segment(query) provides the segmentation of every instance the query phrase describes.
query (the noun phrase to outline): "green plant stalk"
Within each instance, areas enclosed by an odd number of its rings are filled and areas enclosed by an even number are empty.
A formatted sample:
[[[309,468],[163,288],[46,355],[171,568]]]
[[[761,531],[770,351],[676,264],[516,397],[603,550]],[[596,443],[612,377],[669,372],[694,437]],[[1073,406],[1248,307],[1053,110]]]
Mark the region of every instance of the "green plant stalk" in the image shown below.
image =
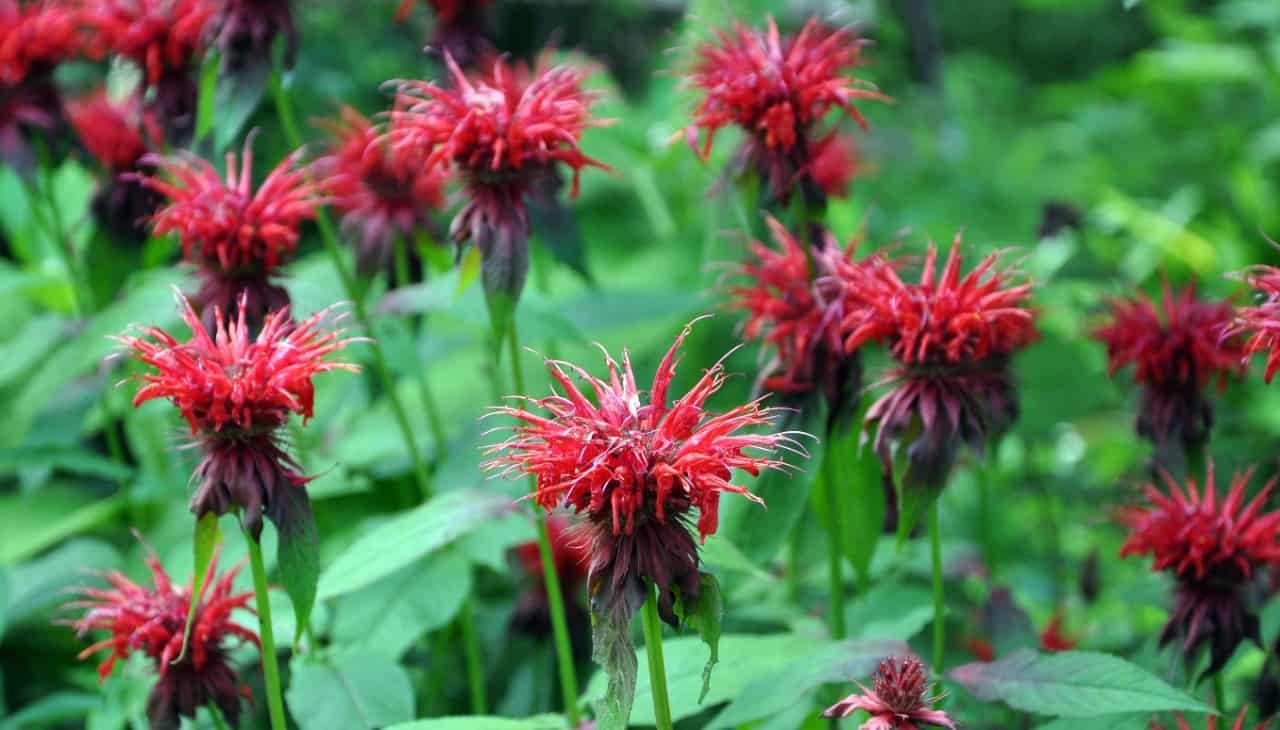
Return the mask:
[[[419,449],[404,405],[395,388],[395,379],[380,345],[375,339],[371,339],[370,344],[375,370],[382,383],[411,460],[422,501],[426,501],[432,493],[429,472]],[[318,209],[316,221],[327,251],[340,278],[346,295],[352,302],[353,313],[359,326],[372,337],[374,330],[354,273],[347,267],[336,231],[326,209]],[[273,98],[286,137],[292,146],[301,147],[303,142],[289,98],[278,69],[274,72],[271,86]]]
[[[487,710],[487,703],[484,668],[475,625],[473,605],[469,597],[461,607],[458,621],[464,650],[472,715],[484,715]]]
[[[266,571],[260,545],[247,530],[243,530],[248,546],[255,595],[256,607],[259,618],[262,663],[270,722],[272,730],[288,730],[286,723],[276,647],[274,640]]]
[[[830,434],[828,434],[828,448],[824,449],[822,461],[822,472],[827,514],[826,524],[828,536],[830,607],[830,629],[833,639],[842,640],[846,635],[844,608],[845,601],[842,568],[844,555],[843,526],[841,501],[830,445]]]
[[[535,511],[534,517],[545,588],[548,598],[564,708],[569,727],[576,729],[579,724],[578,699],[578,685],[560,580],[555,562],[546,519],[542,513]],[[519,355],[520,350],[517,328],[513,317],[509,325],[508,341],[513,382],[516,393],[523,395],[527,394]],[[530,476],[531,491],[537,491],[536,477]],[[518,408],[523,408],[523,401],[519,401]]]
[[[939,513],[939,506],[936,501],[929,509],[928,522],[930,541],[934,611],[933,618],[933,670],[938,675],[942,675],[945,641],[944,596],[944,588]]]
[[[216,730],[229,730],[216,704],[212,700],[207,704],[207,709],[209,713]]]
[[[656,588],[651,581],[646,580],[646,599],[642,609],[642,625],[649,670],[655,720],[657,730],[674,730],[672,720],[663,653],[661,621],[658,613]]]

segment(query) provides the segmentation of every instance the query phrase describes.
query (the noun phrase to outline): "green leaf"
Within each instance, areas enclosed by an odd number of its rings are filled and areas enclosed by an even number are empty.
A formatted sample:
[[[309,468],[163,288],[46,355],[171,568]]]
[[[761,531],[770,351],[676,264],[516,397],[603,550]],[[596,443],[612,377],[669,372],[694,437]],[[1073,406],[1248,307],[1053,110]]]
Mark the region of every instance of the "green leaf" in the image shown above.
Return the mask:
[[[42,727],[61,727],[83,719],[91,710],[102,704],[102,698],[96,693],[63,691],[50,694],[35,701],[0,722],[0,730],[23,730]]]
[[[845,491],[841,494],[843,537],[846,556],[855,568],[860,586],[869,584],[870,567],[883,529],[886,507],[884,485],[879,461],[871,447],[861,448],[859,428],[855,426],[829,444],[828,448],[836,450],[828,458],[832,458],[837,487]],[[862,423],[859,417],[855,423]]]
[[[1151,718],[1149,714],[1118,714],[1100,717],[1080,718],[1060,718],[1038,726],[1035,730],[1147,730],[1150,726]]]
[[[5,570],[0,567],[0,640],[2,640],[5,632],[7,618],[9,599],[9,579]]]
[[[707,730],[731,728],[770,716],[801,703],[825,683],[846,683],[852,678],[863,678],[871,675],[882,658],[910,651],[908,646],[898,641],[870,641],[848,640],[827,646],[792,662],[778,670],[752,679],[724,710],[707,725]]]
[[[101,570],[120,565],[120,555],[109,544],[95,540],[75,539],[62,544],[37,559],[13,567],[7,571],[8,581],[7,622],[11,628],[36,617],[40,613],[67,600],[69,590],[91,583],[101,583],[90,575],[92,571]]]
[[[707,537],[700,550],[700,555],[703,562],[709,566],[720,569],[742,573],[760,581],[771,582],[777,582],[777,577],[764,570],[753,562],[727,537],[718,532]]]
[[[296,622],[294,641],[296,646],[307,629],[315,602],[320,571],[320,542],[314,514],[306,490],[301,488],[285,488],[281,498],[290,502],[281,518],[275,520],[278,536],[277,559],[282,584],[292,603]]]
[[[291,663],[292,678],[286,696],[291,714],[302,730],[374,730],[412,719],[414,714],[414,696],[410,680],[404,669],[391,659],[362,651],[349,651],[337,655],[318,659],[308,655],[302,655]]]
[[[1262,646],[1273,646],[1280,635],[1280,598],[1271,598],[1264,607],[1260,616],[1260,630],[1262,642]]]
[[[824,647],[824,643],[814,638],[790,633],[767,635],[730,634],[722,636],[720,643],[720,660],[734,671],[721,673],[701,704],[698,700],[701,690],[700,678],[706,663],[706,647],[698,637],[681,637],[665,641],[663,645],[673,719],[678,720],[701,713],[709,707],[737,698],[753,680],[777,673],[792,663],[815,654]],[[654,725],[651,690],[646,662],[640,662],[630,723],[635,726]],[[605,696],[607,678],[601,673],[593,677],[584,696],[584,700],[593,701]]]
[[[226,57],[220,67],[215,97],[216,101],[214,113],[214,136],[215,150],[219,152],[226,149],[237,137],[262,100],[268,87],[272,71],[271,61],[268,54],[259,54],[249,60],[235,73],[228,73],[225,65]]]
[[[1172,687],[1143,668],[1114,656],[1090,652],[1067,652],[1045,655],[1022,649],[994,663],[971,663],[951,670],[947,675],[984,701],[1000,700],[1018,710],[1065,717],[1083,717],[1132,712],[1184,711],[1208,713],[1213,710],[1186,693]]]
[[[35,467],[57,469],[79,475],[96,477],[118,482],[127,480],[134,472],[127,466],[88,450],[72,446],[50,445],[26,446],[20,448],[0,449],[0,474],[16,473],[20,469]]]
[[[557,198],[547,199],[543,196],[530,196],[528,211],[532,229],[535,233],[537,241],[545,245],[556,261],[560,262],[581,276],[587,282],[593,281],[587,265],[585,242],[573,209]]]
[[[700,589],[697,602],[691,608],[680,605],[678,615],[689,627],[697,631],[703,642],[708,646],[710,654],[702,674],[702,688],[698,701],[702,702],[709,691],[712,670],[719,660],[719,641],[721,633],[724,610],[724,602],[719,583],[713,574],[702,573],[701,578]]]
[[[450,543],[487,521],[514,510],[511,500],[499,494],[474,490],[458,490],[440,495],[412,510],[399,515],[360,538],[337,558],[320,577],[318,599],[328,599],[356,590],[411,564],[420,558]]]
[[[191,630],[199,604],[199,600],[205,585],[206,575],[222,538],[217,514],[210,512],[196,520],[193,539],[193,583],[192,594],[194,598],[190,601],[184,628],[182,646],[175,663],[185,657]]]
[[[596,676],[605,678],[603,689],[594,699],[595,712],[599,730],[627,730],[635,700],[639,663],[630,632],[630,623],[645,597],[624,591],[613,607],[601,607],[597,598],[593,597],[591,608],[593,660],[604,670]]]
[[[421,720],[390,726],[385,730],[565,730],[565,718],[560,715],[547,714],[532,717],[515,719],[491,716],[446,717]]]
[[[5,537],[0,543],[0,565],[14,562],[35,554],[71,536],[109,521],[126,506],[127,498],[121,493],[105,499],[94,499],[80,490],[60,485],[50,485],[39,491],[29,494],[0,495],[0,533]]]
[[[933,620],[932,594],[927,589],[893,582],[885,582],[860,595],[845,608],[846,622],[852,637],[858,638],[908,641]]]
[[[463,253],[457,268],[459,273],[455,296],[463,293],[478,279],[481,269],[481,254],[477,247],[471,245]]]
[[[216,51],[210,51],[205,55],[200,75],[197,108],[197,113],[194,140],[196,146],[208,136],[209,132],[213,130],[216,103],[215,98],[218,77],[219,59]]]

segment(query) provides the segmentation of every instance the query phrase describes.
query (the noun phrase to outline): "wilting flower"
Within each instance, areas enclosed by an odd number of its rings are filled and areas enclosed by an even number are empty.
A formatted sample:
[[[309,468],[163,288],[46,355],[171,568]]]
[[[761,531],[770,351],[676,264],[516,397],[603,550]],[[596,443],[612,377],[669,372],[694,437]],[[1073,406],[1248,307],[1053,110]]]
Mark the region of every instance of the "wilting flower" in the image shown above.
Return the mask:
[[[151,727],[160,730],[178,730],[181,716],[194,719],[199,708],[215,705],[232,727],[237,724],[242,698],[250,699],[249,689],[229,663],[229,641],[236,639],[260,647],[256,633],[231,619],[237,609],[250,613],[251,592],[235,593],[232,586],[240,567],[233,568],[219,577],[216,573],[217,556],[209,565],[198,596],[188,643],[183,653],[184,632],[192,599],[191,587],[175,586],[153,553],[146,559],[152,575],[153,588],[142,587],[116,571],[106,574],[109,589],[84,588],[79,591],[85,599],[69,603],[68,608],[87,609],[83,617],[70,623],[82,637],[92,631],[105,631],[111,635],[80,652],[81,660],[104,650],[110,653],[99,665],[98,674],[105,681],[118,661],[138,652],[152,660],[159,678],[150,695],[147,708]]]
[[[86,13],[100,40],[112,53],[130,60],[141,69],[146,86],[155,90],[155,110],[166,126],[166,136],[177,144],[185,143],[193,130],[198,91],[195,75],[196,64],[205,47],[210,23],[218,9],[218,4],[202,0],[100,0],[87,4]]]
[[[301,416],[304,422],[313,415],[314,375],[334,370],[358,371],[354,365],[324,359],[349,344],[342,330],[323,331],[319,328],[329,311],[322,311],[296,325],[287,308],[267,314],[255,339],[251,338],[243,304],[237,320],[229,320],[215,307],[215,327],[207,330],[184,297],[177,295],[180,312],[192,333],[191,341],[181,342],[157,327],[142,328],[143,337],[125,336],[119,340],[133,352],[134,357],[155,370],[142,376],[145,383],[134,397],[135,406],[156,398],[167,398],[179,409],[204,456],[194,474],[199,484],[191,500],[191,511],[198,516],[243,510],[244,524],[256,538],[260,534],[263,511],[278,525],[289,520],[292,505],[306,498],[304,486],[308,480],[292,457],[283,450],[279,430],[293,413]]]
[[[1245,721],[1248,710],[1247,705],[1239,713],[1231,726],[1231,730],[1243,730],[1245,726]],[[1175,713],[1176,730],[1192,730],[1191,726],[1182,713]],[[1207,715],[1205,730],[1217,730],[1216,715]],[[1155,719],[1151,719],[1148,730],[1166,730],[1166,726]],[[1265,718],[1254,726],[1254,730],[1265,730],[1270,724],[1272,718]]]
[[[719,129],[736,124],[748,134],[738,161],[758,171],[775,200],[785,201],[798,178],[808,178],[818,142],[814,127],[833,108],[838,107],[865,128],[867,123],[853,102],[858,99],[885,99],[882,95],[847,74],[861,62],[860,41],[847,29],[830,27],[815,19],[809,20],[797,34],[782,36],[771,17],[764,32],[740,25],[717,32],[715,42],[702,44],[688,84],[704,94],[685,133],[689,145],[705,160]]]
[[[355,237],[357,249],[357,266],[365,275],[385,268],[390,264],[397,238],[412,242],[418,233],[432,230],[431,214],[444,206],[445,174],[439,167],[426,165],[426,149],[415,146],[394,147],[386,144],[381,132],[356,110],[344,106],[339,120],[328,123],[334,137],[329,155],[317,161],[317,170],[334,205],[341,214],[343,227]]]
[[[21,170],[29,169],[36,162],[25,137],[32,131],[39,131],[51,139],[63,120],[62,102],[52,79],[53,70],[60,63],[93,49],[86,41],[81,11],[72,3],[44,0],[22,3],[17,0],[0,0],[0,159]]]
[[[576,537],[565,520],[557,516],[547,518],[547,525],[553,557],[566,611],[572,618],[566,622],[571,627],[588,625],[581,603],[582,588],[587,578],[587,569],[590,557],[585,541]],[[511,620],[512,630],[539,637],[551,636],[552,628],[550,610],[540,550],[537,540],[518,545],[512,552],[517,564],[522,572],[531,579],[530,586],[517,600]]]
[[[856,239],[842,250],[832,239],[820,248],[799,241],[771,216],[766,220],[778,249],[757,241],[750,245],[754,257],[739,269],[747,282],[730,288],[731,306],[748,314],[743,333],[748,339],[760,339],[774,352],[761,372],[760,389],[798,398],[820,391],[829,403],[832,424],[857,402],[855,396],[861,386],[862,367],[856,351],[846,352],[843,343],[847,296],[844,289],[851,270],[860,265],[852,260],[857,246]]]
[[[988,436],[1001,433],[1017,416],[1017,396],[1009,369],[1010,356],[1037,338],[1033,313],[1027,306],[1033,284],[1029,281],[1015,282],[1011,271],[997,269],[999,253],[988,254],[968,275],[961,275],[960,237],[956,237],[941,273],[935,278],[937,249],[930,245],[918,284],[904,282],[889,263],[860,267],[848,289],[858,302],[846,318],[846,349],[852,350],[870,341],[883,341],[898,364],[887,380],[894,387],[867,410],[867,426],[877,425],[874,444],[887,476],[893,473],[892,443],[910,438],[900,445],[908,462],[902,485],[937,489],[943,486],[962,443],[980,453]]]
[[[85,149],[95,158],[108,175],[108,180],[99,187],[91,204],[98,224],[125,238],[143,241],[146,237],[146,221],[155,211],[161,201],[160,196],[144,184],[137,176],[153,170],[141,160],[146,155],[161,148],[163,141],[161,126],[152,114],[144,108],[140,97],[134,95],[118,101],[111,100],[104,89],[67,104],[67,116]]]
[[[1262,568],[1280,563],[1280,512],[1263,510],[1276,479],[1270,480],[1252,500],[1245,504],[1245,491],[1254,470],[1237,473],[1224,500],[1215,491],[1213,465],[1209,463],[1202,492],[1194,479],[1189,479],[1184,491],[1167,471],[1162,474],[1169,494],[1148,483],[1144,489],[1151,506],[1124,509],[1119,518],[1131,530],[1120,556],[1152,555],[1153,570],[1170,572],[1178,581],[1174,611],[1160,637],[1162,645],[1178,639],[1182,652],[1190,661],[1206,643],[1211,649],[1211,661],[1206,674],[1217,672],[1246,637],[1260,644],[1259,628],[1254,583]]]
[[[445,55],[452,86],[422,81],[404,82],[399,91],[387,136],[394,154],[413,154],[414,149],[427,150],[426,165],[456,169],[465,183],[467,203],[451,224],[451,236],[458,244],[472,240],[482,252],[484,281],[487,294],[501,293],[513,300],[518,297],[528,270],[527,240],[530,228],[526,199],[533,186],[547,183],[558,164],[573,170],[571,197],[577,196],[580,169],[587,166],[608,167],[584,154],[577,145],[585,129],[605,123],[589,116],[594,95],[581,89],[581,72],[564,65],[529,74],[496,59],[489,73],[470,80],[450,55]]]
[[[833,131],[815,143],[808,171],[815,184],[829,197],[847,197],[852,181],[861,173],[862,166],[857,145],[851,137]]]
[[[627,352],[620,365],[607,356],[608,380],[598,379],[575,365],[548,360],[548,372],[565,393],[530,401],[547,412],[546,417],[510,406],[495,410],[520,421],[510,438],[487,449],[488,469],[503,475],[521,472],[537,476],[536,503],[548,510],[566,506],[585,517],[583,530],[590,556],[589,585],[594,605],[629,615],[643,600],[646,580],[656,584],[659,592],[658,610],[666,622],[677,625],[673,605],[678,595],[688,606],[696,602],[700,585],[698,546],[691,532],[692,510],[697,509],[696,530],[703,539],[717,530],[720,494],[734,492],[758,503],[760,499],[732,481],[735,468],[753,474],[786,467],[774,454],[781,448],[796,448],[791,434],[750,433],[746,429],[771,425],[777,414],[756,400],[719,415],[704,410],[707,399],[721,387],[726,376],[721,363],[714,364],[684,396],[668,404],[668,391],[674,375],[678,349],[691,330],[686,327],[663,359],[655,375],[647,404],[642,403]],[[597,399],[593,404],[576,385],[569,372],[587,383]]]
[[[832,718],[848,717],[858,710],[866,711],[871,717],[859,727],[863,730],[917,730],[922,726],[944,727],[954,730],[955,724],[944,711],[931,708],[942,696],[930,694],[932,687],[928,681],[926,668],[918,659],[909,656],[898,658],[887,658],[881,661],[874,678],[873,690],[859,684],[862,694],[852,694],[824,711],[822,716]]]
[[[225,182],[210,163],[186,151],[168,157],[146,156],[143,161],[158,168],[161,174],[143,179],[146,185],[170,201],[152,219],[155,234],[178,233],[186,259],[197,267],[202,285],[195,298],[203,311],[205,325],[212,330],[214,309],[220,309],[232,318],[240,305],[248,306],[248,321],[255,324],[266,312],[281,309],[289,304],[286,291],[272,282],[272,277],[289,258],[297,246],[301,223],[315,218],[317,207],[323,203],[320,184],[308,180],[310,170],[297,164],[301,151],[297,151],[284,158],[255,191],[252,185],[252,154],[247,142],[238,164],[234,153],[227,153]]]
[[[1130,365],[1134,365],[1134,381],[1143,387],[1136,431],[1162,448],[1171,448],[1183,453],[1199,451],[1207,441],[1213,420],[1213,406],[1202,394],[1209,382],[1216,379],[1219,389],[1225,387],[1228,377],[1243,374],[1244,349],[1238,337],[1225,334],[1235,315],[1234,306],[1225,302],[1207,302],[1196,298],[1194,286],[1186,288],[1176,295],[1166,282],[1159,310],[1153,301],[1142,296],[1112,301],[1110,322],[1094,331],[1093,336],[1106,344],[1111,375]]]
[[[1245,273],[1245,280],[1264,296],[1264,300],[1256,306],[1238,308],[1237,331],[1248,332],[1248,339],[1244,345],[1244,355],[1247,359],[1260,352],[1267,351],[1267,358],[1264,379],[1269,384],[1278,369],[1280,371],[1280,269],[1267,266],[1258,266]]]
[[[269,59],[272,45],[277,35],[283,34],[285,38],[285,64],[292,66],[296,57],[298,45],[298,35],[289,0],[224,0],[220,11],[212,23],[215,38],[214,42],[228,58],[228,68],[235,70],[243,69],[250,61],[265,58]]]

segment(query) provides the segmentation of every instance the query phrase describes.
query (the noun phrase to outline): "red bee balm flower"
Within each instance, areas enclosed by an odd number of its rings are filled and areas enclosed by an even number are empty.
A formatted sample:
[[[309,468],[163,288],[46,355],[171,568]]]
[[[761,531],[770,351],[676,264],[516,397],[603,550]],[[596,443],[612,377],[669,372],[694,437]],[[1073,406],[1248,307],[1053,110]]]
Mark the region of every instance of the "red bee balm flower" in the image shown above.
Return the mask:
[[[1244,350],[1238,336],[1224,336],[1235,315],[1233,306],[1224,302],[1214,303],[1197,300],[1193,285],[1176,294],[1166,283],[1160,312],[1152,301],[1142,296],[1111,302],[1112,321],[1092,332],[1094,337],[1106,344],[1111,375],[1131,364],[1135,366],[1134,381],[1144,387],[1137,422],[1137,432],[1162,447],[1168,447],[1184,451],[1199,451],[1207,441],[1213,420],[1213,408],[1202,392],[1209,381],[1216,378],[1221,390],[1230,375],[1243,375]]]
[[[194,68],[206,45],[209,25],[219,4],[200,0],[100,0],[87,5],[87,17],[101,41],[113,53],[130,60],[142,70],[147,86],[155,89],[156,110],[166,125],[166,134],[170,139],[185,143],[194,127],[194,114],[198,92],[194,76]]]
[[[944,727],[954,730],[955,724],[944,711],[931,709],[941,696],[930,696],[931,688],[924,665],[915,657],[907,656],[900,658],[887,658],[881,661],[874,679],[874,689],[870,690],[859,684],[862,694],[852,694],[824,711],[823,716],[831,718],[848,717],[858,710],[866,711],[871,717],[859,727],[863,730],[917,730],[922,726]]]
[[[82,636],[92,631],[107,631],[111,636],[86,648],[80,655],[81,659],[107,649],[110,653],[97,669],[104,681],[118,661],[138,651],[154,661],[159,678],[148,699],[148,715],[152,729],[177,730],[181,716],[194,719],[198,709],[214,703],[232,726],[236,726],[242,698],[249,698],[249,690],[229,663],[227,640],[234,639],[260,646],[257,634],[230,619],[236,609],[251,613],[252,592],[234,593],[232,587],[239,567],[216,577],[216,558],[210,563],[198,597],[188,645],[183,653],[184,630],[192,597],[190,587],[175,587],[154,554],[146,560],[152,574],[152,590],[136,584],[117,571],[105,575],[110,589],[81,588],[85,600],[71,602],[68,607],[88,609],[82,618],[70,623]]]
[[[859,265],[853,261],[857,241],[842,249],[831,240],[820,249],[800,242],[772,217],[766,221],[780,251],[756,241],[750,246],[755,258],[740,268],[748,283],[730,288],[733,307],[749,314],[743,331],[747,338],[760,339],[775,353],[761,373],[761,388],[782,394],[803,395],[820,389],[831,407],[833,419],[844,412],[861,386],[861,363],[855,352],[846,353],[843,342],[846,296],[844,285],[850,270]]]
[[[851,137],[833,131],[816,143],[810,164],[809,173],[820,189],[827,195],[833,197],[844,197],[848,195],[851,183],[862,172],[862,166],[857,145]]]
[[[935,282],[937,249],[930,245],[918,285],[903,282],[889,263],[859,268],[848,290],[857,301],[846,318],[846,348],[851,350],[871,341],[884,341],[900,367],[888,379],[897,385],[872,405],[867,414],[867,425],[878,424],[874,445],[888,475],[892,473],[891,442],[918,429],[919,433],[905,448],[908,464],[903,484],[939,488],[945,483],[961,441],[980,453],[987,435],[1000,432],[1016,418],[1018,400],[1007,365],[1011,355],[1037,338],[1033,314],[1026,306],[1032,282],[1011,283],[1012,274],[996,269],[1000,254],[988,254],[969,274],[961,276],[960,236],[956,237],[941,274]]]
[[[716,42],[701,45],[688,85],[705,94],[693,112],[693,122],[684,130],[689,144],[705,160],[718,130],[735,123],[746,131],[749,137],[740,156],[759,170],[777,200],[789,195],[795,176],[808,170],[814,154],[813,126],[836,106],[866,128],[866,121],[852,103],[857,99],[883,99],[887,98],[846,74],[861,62],[859,41],[848,29],[828,27],[816,19],[809,20],[797,34],[782,36],[771,17],[764,32],[740,25],[716,33]],[[699,135],[706,133],[700,148]]]
[[[1167,496],[1150,483],[1143,489],[1152,506],[1127,508],[1120,513],[1120,520],[1131,529],[1130,536],[1121,549],[1121,556],[1150,554],[1153,558],[1153,570],[1171,572],[1178,581],[1175,609],[1160,638],[1162,645],[1179,638],[1188,661],[1207,643],[1211,645],[1211,662],[1206,674],[1217,672],[1246,637],[1260,644],[1257,609],[1251,583],[1263,566],[1280,564],[1280,512],[1263,512],[1276,479],[1272,480],[1246,505],[1244,492],[1254,470],[1236,475],[1225,499],[1219,499],[1214,486],[1214,471],[1211,463],[1206,473],[1203,493],[1191,479],[1183,491],[1167,472],[1162,473],[1169,492]]]
[[[1063,613],[1059,610],[1054,612],[1039,637],[1041,649],[1052,652],[1060,652],[1073,650],[1077,646],[1079,639],[1066,633],[1063,628]]]
[[[117,102],[109,99],[104,89],[67,104],[67,116],[84,146],[110,176],[98,189],[92,201],[92,208],[97,224],[123,239],[141,242],[147,238],[147,221],[161,202],[160,196],[141,181],[136,174],[151,172],[151,168],[140,161],[147,153],[161,148],[163,135],[160,124],[143,106],[141,97],[134,95]]]
[[[1248,333],[1249,337],[1244,346],[1244,356],[1248,358],[1260,352],[1267,351],[1266,369],[1264,375],[1265,381],[1269,384],[1280,366],[1280,269],[1267,266],[1258,266],[1245,273],[1245,278],[1249,285],[1258,290],[1265,298],[1260,304],[1250,307],[1243,307],[1238,310],[1237,328]]]
[[[348,107],[342,109],[341,119],[328,124],[334,136],[330,154],[316,163],[335,206],[342,214],[343,226],[357,237],[357,267],[366,274],[385,268],[390,263],[396,238],[412,241],[417,233],[431,229],[431,213],[443,208],[445,175],[439,167],[426,165],[425,149],[408,145],[397,148],[385,144],[379,130],[357,111]]]
[[[518,298],[528,267],[527,237],[530,229],[526,200],[532,186],[549,182],[558,163],[573,169],[571,197],[577,197],[580,170],[586,166],[608,167],[582,153],[577,145],[585,129],[606,123],[589,117],[594,96],[581,88],[581,72],[564,65],[537,72],[530,79],[500,59],[495,61],[489,74],[468,80],[450,54],[445,56],[453,87],[422,81],[404,82],[398,94],[388,134],[393,154],[413,154],[416,149],[427,150],[426,165],[458,168],[466,186],[468,202],[452,223],[451,234],[456,242],[474,241],[482,253],[485,289],[490,294],[500,292],[513,300]]]
[[[293,412],[307,419],[312,415],[314,388],[312,378],[316,374],[334,370],[358,371],[357,366],[323,359],[349,344],[340,330],[322,332],[319,325],[329,312],[321,311],[299,325],[292,321],[287,308],[267,315],[256,338],[251,340],[242,305],[238,320],[228,322],[217,309],[212,337],[185,299],[178,295],[180,311],[194,336],[183,344],[159,328],[143,328],[144,337],[120,337],[138,359],[156,370],[143,376],[146,384],[135,394],[135,406],[155,398],[167,398],[178,407],[205,454],[195,473],[201,482],[190,503],[197,517],[209,512],[222,515],[237,507],[244,510],[244,522],[256,538],[260,534],[263,509],[279,526],[297,500],[305,500],[305,478],[294,460],[280,448],[277,431]]]
[[[155,234],[178,233],[187,260],[198,267],[203,284],[196,298],[203,309],[205,325],[212,330],[214,309],[234,313],[246,292],[250,323],[256,323],[266,312],[288,306],[287,293],[269,280],[297,248],[301,223],[315,218],[317,207],[323,203],[320,184],[308,182],[309,170],[296,164],[302,152],[297,151],[283,159],[255,191],[252,187],[252,153],[247,142],[238,166],[235,153],[227,153],[225,182],[210,163],[187,152],[170,157],[148,156],[143,161],[158,167],[162,175],[146,178],[145,184],[170,200],[152,219]]]
[[[587,578],[587,569],[590,558],[586,541],[576,537],[565,520],[553,515],[547,521],[552,553],[564,598],[564,605],[570,615],[569,626],[584,626],[589,624],[581,605],[582,587]],[[511,620],[511,628],[518,632],[542,638],[551,636],[552,628],[549,603],[544,580],[540,552],[537,540],[518,545],[512,552],[521,571],[532,580],[529,587],[517,600]]]
[[[550,414],[544,417],[508,406],[495,411],[520,420],[511,438],[488,449],[488,469],[504,475],[522,471],[537,476],[536,502],[548,510],[564,505],[586,516],[591,595],[607,608],[620,608],[628,616],[643,600],[646,579],[659,587],[659,611],[668,624],[678,623],[672,608],[677,589],[688,606],[696,602],[700,582],[697,546],[689,530],[690,509],[698,509],[697,530],[703,539],[717,530],[720,493],[731,492],[761,502],[745,488],[731,482],[735,468],[757,475],[761,470],[786,468],[773,454],[780,448],[794,448],[791,434],[743,433],[744,429],[772,424],[776,413],[754,401],[716,416],[704,410],[706,400],[722,386],[725,376],[721,362],[714,365],[683,397],[669,404],[666,396],[675,373],[676,353],[690,330],[687,326],[659,365],[647,405],[642,405],[628,355],[624,352],[621,366],[608,357],[609,380],[601,380],[570,364],[548,360],[548,371],[566,393],[533,401]],[[598,402],[591,403],[566,372],[567,368],[589,384]]]

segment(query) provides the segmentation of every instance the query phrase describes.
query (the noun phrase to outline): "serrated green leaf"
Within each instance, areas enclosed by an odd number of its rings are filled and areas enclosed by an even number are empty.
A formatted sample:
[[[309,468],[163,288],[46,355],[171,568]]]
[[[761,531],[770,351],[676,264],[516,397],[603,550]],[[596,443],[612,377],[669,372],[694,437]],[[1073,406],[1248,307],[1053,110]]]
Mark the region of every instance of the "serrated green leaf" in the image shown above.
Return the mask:
[[[406,566],[457,539],[479,525],[514,509],[510,499],[498,494],[473,490],[458,490],[440,495],[410,511],[399,515],[365,535],[344,551],[322,574],[319,583],[318,598],[323,600],[341,595],[363,587]]]
[[[1115,656],[1090,652],[1067,652],[1045,655],[1029,650],[1021,650],[993,663],[971,663],[951,670],[947,675],[981,699],[988,701],[1000,700],[1018,710],[1065,717],[1083,717],[1136,712],[1180,711],[1209,713],[1213,710],[1188,694],[1172,687],[1143,668]]]
[[[286,517],[275,520],[278,536],[277,559],[281,582],[293,605],[296,624],[294,643],[298,643],[308,627],[315,602],[320,569],[320,539],[314,515],[306,489],[284,489],[280,498],[291,501],[285,512]]]
[[[597,676],[604,677],[602,691],[593,700],[599,730],[627,730],[635,701],[639,662],[630,634],[630,625],[643,597],[624,595],[618,599],[616,607],[601,609],[596,599],[591,604],[592,638],[592,659],[604,670]]]
[[[391,659],[362,651],[349,651],[334,656],[318,658],[310,655],[303,655],[291,663],[292,678],[286,696],[291,714],[302,730],[374,730],[413,719],[414,697],[410,680],[404,669]]]

